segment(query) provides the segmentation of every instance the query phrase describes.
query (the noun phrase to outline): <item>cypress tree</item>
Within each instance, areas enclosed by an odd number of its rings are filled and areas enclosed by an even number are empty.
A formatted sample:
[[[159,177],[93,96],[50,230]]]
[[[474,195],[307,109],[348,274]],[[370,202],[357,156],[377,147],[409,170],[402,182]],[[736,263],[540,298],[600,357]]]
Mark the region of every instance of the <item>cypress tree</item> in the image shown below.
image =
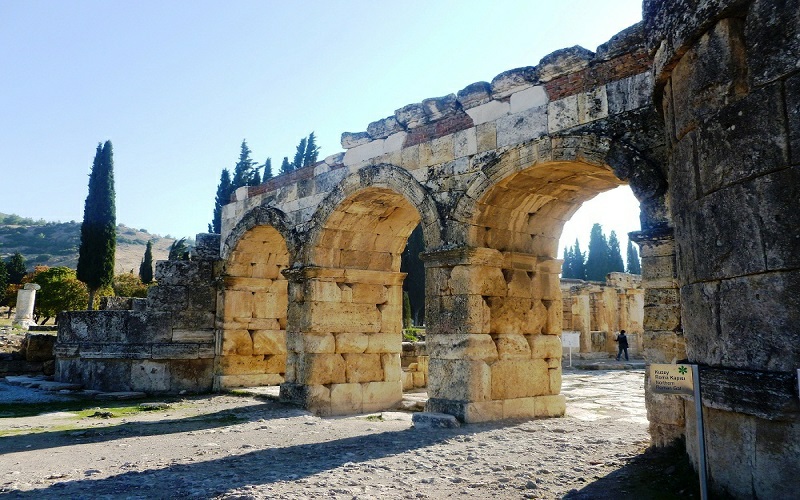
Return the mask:
[[[6,268],[8,275],[8,284],[21,284],[23,278],[27,273],[25,260],[21,253],[17,252],[11,256],[7,262]]]
[[[264,182],[272,178],[273,176],[271,158],[268,157],[263,165],[264,171],[262,178]]]
[[[255,168],[253,172],[252,176],[248,184],[250,186],[256,186],[262,183],[261,177],[259,173],[258,168]]]
[[[590,234],[589,248],[586,263],[586,279],[592,281],[605,281],[609,267],[608,263],[609,249],[608,242],[603,232],[601,224],[595,223],[592,227]]]
[[[232,186],[231,192],[243,186],[249,185],[253,175],[253,166],[257,163],[250,158],[251,151],[247,145],[246,140],[243,140],[241,146],[239,159],[235,166],[232,181],[231,180]]]
[[[293,169],[298,169],[304,166],[304,160],[305,156],[307,139],[305,137],[300,140],[300,142],[296,148],[296,152],[292,164]]]
[[[615,231],[612,230],[610,234],[608,242],[609,248],[608,272],[624,272],[625,268],[621,253],[620,244]]]
[[[212,222],[209,226],[209,233],[217,234],[221,234],[221,219],[222,209],[225,204],[229,203],[232,192],[232,185],[229,171],[223,168],[220,178],[215,199],[215,203]]]
[[[418,225],[412,232],[407,241],[406,247],[401,255],[401,272],[408,273],[403,283],[403,290],[408,292],[412,316],[415,324],[420,325],[424,324],[425,294],[425,272],[424,263],[419,259],[419,254],[425,250],[424,245],[424,240],[421,225]]]
[[[285,174],[290,172],[294,169],[293,168],[292,164],[288,161],[288,157],[284,157],[281,165],[280,174]]]
[[[148,241],[143,259],[140,265],[139,272],[139,276],[143,284],[150,284],[153,280],[153,269],[152,242]]]
[[[316,144],[316,140],[314,132],[311,132],[307,139],[303,161],[303,166],[307,166],[315,164],[317,160],[320,148]]]
[[[641,274],[641,266],[639,258],[638,252],[629,238],[627,248],[627,272],[631,274]]]
[[[573,275],[572,277],[576,279],[586,280],[586,259],[585,253],[581,251],[578,239],[576,238],[571,254],[572,259],[571,263]]]
[[[89,291],[88,309],[93,310],[95,293],[104,286],[109,286],[113,283],[116,240],[115,195],[114,184],[112,143],[106,140],[105,144],[98,145],[89,180],[89,191],[85,203],[84,218],[81,227],[81,238],[77,271],[77,278],[86,284]]]
[[[562,272],[561,274],[562,278],[567,279],[572,278],[572,255],[570,249],[565,246],[563,255]]]
[[[6,289],[9,283],[9,278],[7,269],[5,263],[0,259],[0,303],[2,303],[5,295]]]

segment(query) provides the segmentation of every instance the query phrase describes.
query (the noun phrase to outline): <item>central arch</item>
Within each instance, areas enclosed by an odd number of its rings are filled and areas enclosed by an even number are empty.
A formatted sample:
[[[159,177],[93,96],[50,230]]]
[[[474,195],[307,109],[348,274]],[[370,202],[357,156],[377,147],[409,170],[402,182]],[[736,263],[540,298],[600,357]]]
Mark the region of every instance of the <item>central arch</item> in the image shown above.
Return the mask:
[[[297,403],[319,414],[347,414],[393,408],[402,398],[401,364],[400,359],[402,336],[402,285],[405,274],[400,272],[401,255],[411,232],[421,221],[427,244],[437,245],[440,241],[439,221],[434,204],[427,193],[407,172],[392,166],[380,166],[364,170],[345,178],[321,204],[312,218],[306,244],[301,252],[304,265],[284,271],[289,280],[290,301],[286,382],[281,387],[281,399]]]

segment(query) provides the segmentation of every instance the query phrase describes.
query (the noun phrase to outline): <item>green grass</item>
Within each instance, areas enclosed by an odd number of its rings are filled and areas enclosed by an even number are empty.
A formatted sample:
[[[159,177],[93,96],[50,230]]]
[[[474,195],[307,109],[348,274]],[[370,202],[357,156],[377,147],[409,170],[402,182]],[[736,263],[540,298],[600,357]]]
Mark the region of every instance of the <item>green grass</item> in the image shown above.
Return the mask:
[[[56,412],[74,412],[80,418],[86,418],[97,412],[109,412],[115,418],[131,415],[141,412],[159,411],[158,409],[141,407],[139,402],[132,404],[128,401],[114,402],[109,402],[101,406],[97,406],[98,401],[84,400],[74,400],[32,403],[11,403],[3,404],[0,408],[0,418],[27,417]]]
[[[379,422],[384,421],[383,416],[382,414],[378,414],[376,415],[370,415],[363,418],[366,420],[372,422]]]

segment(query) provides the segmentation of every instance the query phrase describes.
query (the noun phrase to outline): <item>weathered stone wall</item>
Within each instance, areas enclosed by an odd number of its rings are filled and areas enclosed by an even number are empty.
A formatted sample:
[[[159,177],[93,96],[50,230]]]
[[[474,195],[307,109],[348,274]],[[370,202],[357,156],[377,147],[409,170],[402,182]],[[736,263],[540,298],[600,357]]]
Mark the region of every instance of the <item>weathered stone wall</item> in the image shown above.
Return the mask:
[[[643,307],[644,291],[641,287],[641,276],[623,273],[609,273],[605,284],[575,280],[560,280],[563,314],[562,330],[577,331],[581,333],[581,346],[579,351],[572,352],[585,359],[615,355],[618,351],[614,337],[620,330],[625,329],[629,344],[629,355],[638,356],[642,355],[643,339]]]
[[[215,350],[214,312],[216,308],[216,294],[214,286],[214,257],[218,255],[219,239],[209,235],[199,237],[197,259],[192,261],[158,261],[154,275],[158,285],[150,288],[146,303],[136,302],[140,310],[79,311],[60,313],[58,319],[59,330],[56,348],[56,379],[65,382],[81,383],[88,389],[116,391],[140,391],[152,393],[204,392],[212,389]]]
[[[800,484],[797,467],[800,462],[800,418],[795,371],[800,364],[800,236],[800,19],[800,3],[796,0],[772,1],[715,1],[703,2],[702,8],[686,1],[646,1],[644,9],[651,45],[655,52],[655,99],[662,111],[669,148],[669,188],[675,232],[674,238],[683,325],[689,361],[700,364],[709,469],[713,489],[741,498],[795,498]],[[686,407],[687,438],[694,454],[693,404]]]
[[[426,387],[429,373],[429,358],[427,351],[426,342],[402,342],[401,362],[402,374],[402,385],[404,391]]]

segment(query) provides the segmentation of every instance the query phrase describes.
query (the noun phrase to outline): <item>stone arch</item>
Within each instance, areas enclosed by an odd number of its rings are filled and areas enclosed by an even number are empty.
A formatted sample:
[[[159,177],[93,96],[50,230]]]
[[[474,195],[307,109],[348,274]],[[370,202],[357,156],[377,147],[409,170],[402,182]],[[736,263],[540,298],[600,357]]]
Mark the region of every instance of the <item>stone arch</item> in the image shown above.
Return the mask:
[[[379,189],[386,193],[395,193],[394,200],[407,203],[416,210],[419,216],[426,248],[438,248],[442,243],[441,219],[434,200],[428,192],[407,170],[388,164],[383,164],[364,168],[344,178],[322,201],[309,222],[304,253],[304,262],[310,262],[309,250],[316,246],[326,224],[330,223],[330,218],[336,211],[341,209],[341,205],[361,191]]]
[[[289,316],[287,382],[281,386],[281,398],[304,406],[320,414],[345,414],[386,409],[396,406],[402,398],[401,360],[402,326],[402,285],[405,275],[399,272],[401,255],[410,234],[421,221],[426,245],[437,246],[441,243],[438,215],[432,199],[408,173],[389,164],[364,169],[344,179],[322,203],[312,218],[302,259],[306,265],[291,268],[283,273],[289,278],[292,303]]]
[[[260,206],[255,208],[245,215],[227,237],[223,246],[223,265],[219,306],[217,312],[219,354],[217,361],[215,384],[216,389],[245,386],[276,385],[284,382],[286,369],[286,336],[288,301],[288,282],[281,272],[289,266],[290,256],[285,219],[282,213],[272,208]]]

